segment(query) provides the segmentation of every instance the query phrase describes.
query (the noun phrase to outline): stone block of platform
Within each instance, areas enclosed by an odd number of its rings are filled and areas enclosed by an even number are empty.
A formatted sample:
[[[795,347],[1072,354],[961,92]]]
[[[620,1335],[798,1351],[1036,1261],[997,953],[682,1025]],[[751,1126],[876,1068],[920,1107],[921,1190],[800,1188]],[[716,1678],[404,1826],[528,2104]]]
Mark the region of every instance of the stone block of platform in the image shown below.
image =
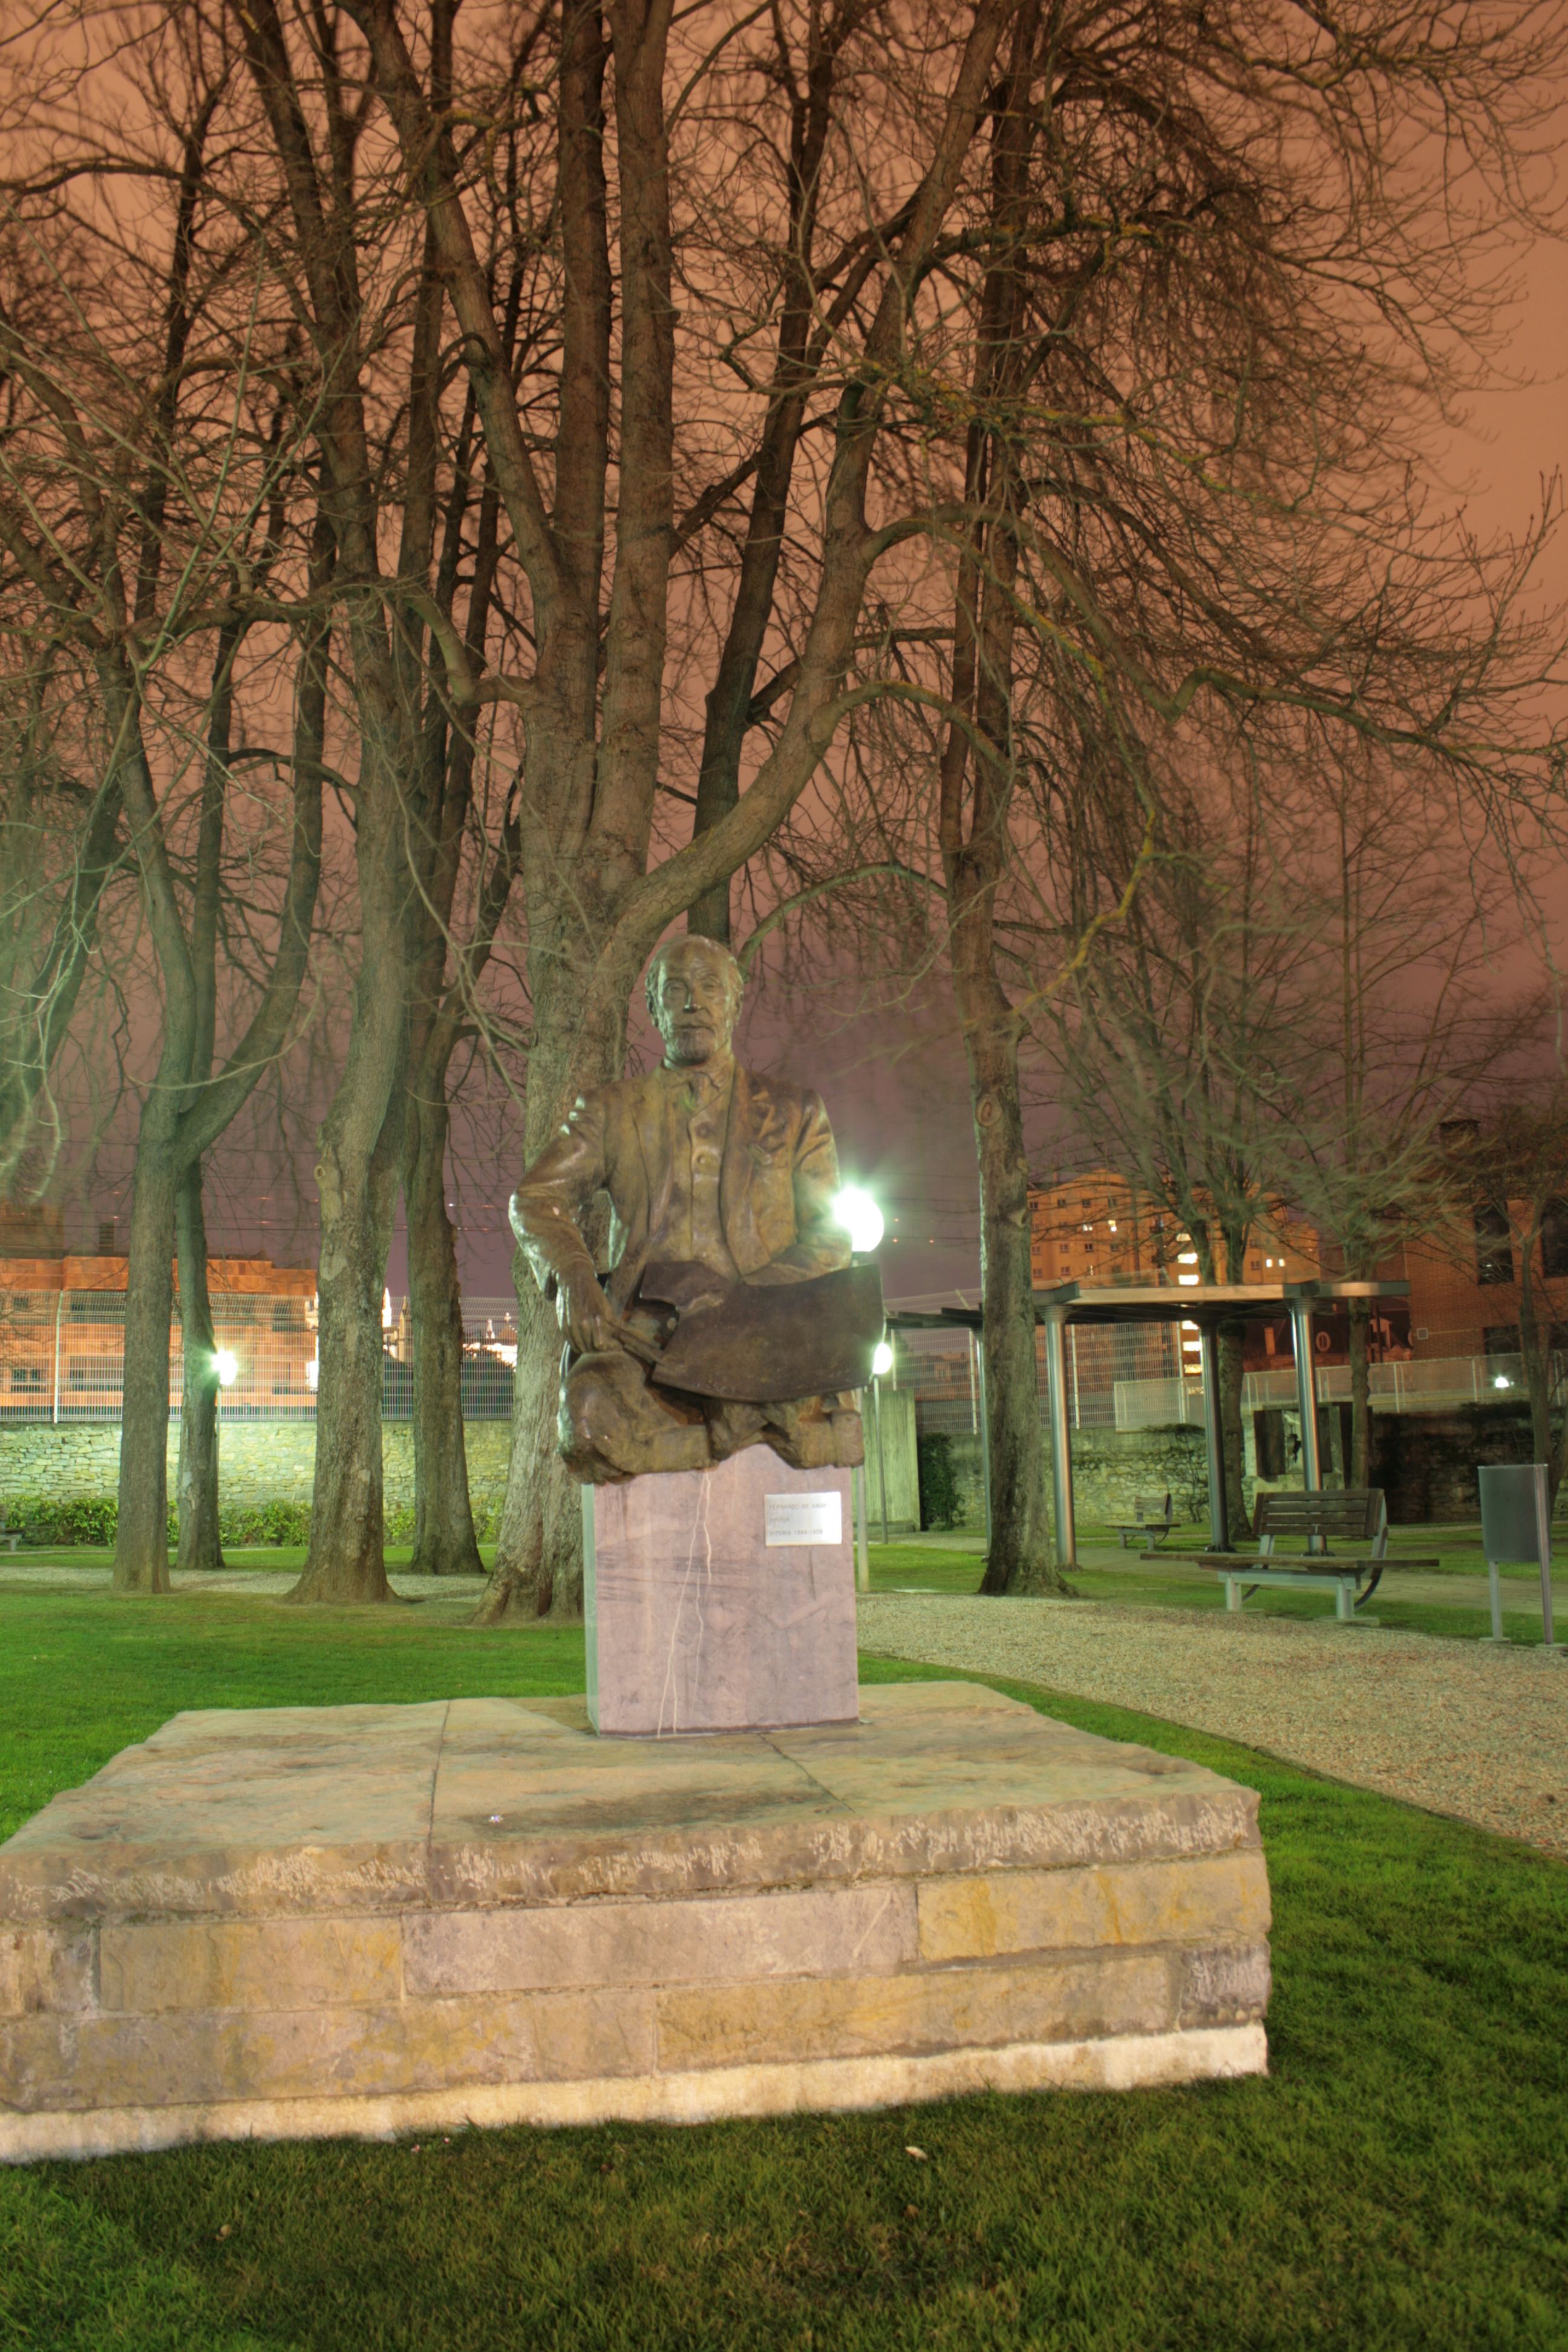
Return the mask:
[[[853,1724],[697,1739],[597,1739],[581,1699],[185,1713],[47,1808],[0,1849],[0,2158],[86,2155],[211,2138],[371,2136],[471,2125],[707,2117],[875,2105],[988,2088],[1131,2087],[1263,2070],[1269,1901],[1254,1794],[1192,1764],[1080,1734],[976,1685],[916,1683],[863,1689]]]

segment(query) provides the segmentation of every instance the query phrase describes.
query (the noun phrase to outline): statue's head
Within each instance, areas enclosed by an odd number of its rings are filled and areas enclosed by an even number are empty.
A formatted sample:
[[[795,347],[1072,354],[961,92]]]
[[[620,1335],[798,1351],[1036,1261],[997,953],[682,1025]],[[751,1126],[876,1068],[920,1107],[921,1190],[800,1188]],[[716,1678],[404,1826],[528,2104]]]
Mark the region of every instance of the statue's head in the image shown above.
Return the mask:
[[[694,934],[671,940],[658,950],[647,971],[644,982],[648,1010],[663,1039],[668,1061],[676,1066],[699,1065],[729,1046],[743,992],[743,978],[736,960],[721,943]]]

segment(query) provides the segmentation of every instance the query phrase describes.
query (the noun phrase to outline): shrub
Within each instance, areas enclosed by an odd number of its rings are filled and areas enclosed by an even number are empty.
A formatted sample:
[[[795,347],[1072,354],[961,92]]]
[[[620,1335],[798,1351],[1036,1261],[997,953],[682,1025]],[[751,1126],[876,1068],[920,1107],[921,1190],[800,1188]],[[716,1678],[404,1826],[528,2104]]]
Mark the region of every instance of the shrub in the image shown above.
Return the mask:
[[[921,1528],[951,1528],[962,1521],[963,1507],[950,1437],[944,1433],[931,1433],[917,1438],[917,1464]]]
[[[219,1522],[221,1542],[237,1547],[300,1546],[310,1542],[310,1504],[295,1500],[274,1499],[262,1504],[224,1507],[220,1501]]]
[[[473,1499],[471,1504],[476,1540],[482,1544],[498,1540],[504,1501],[504,1492],[497,1492],[489,1496]]]
[[[113,1545],[117,1526],[117,1501],[112,1498],[66,1498],[36,1496],[6,1496],[3,1508],[6,1530],[19,1533],[24,1543],[30,1545]]]

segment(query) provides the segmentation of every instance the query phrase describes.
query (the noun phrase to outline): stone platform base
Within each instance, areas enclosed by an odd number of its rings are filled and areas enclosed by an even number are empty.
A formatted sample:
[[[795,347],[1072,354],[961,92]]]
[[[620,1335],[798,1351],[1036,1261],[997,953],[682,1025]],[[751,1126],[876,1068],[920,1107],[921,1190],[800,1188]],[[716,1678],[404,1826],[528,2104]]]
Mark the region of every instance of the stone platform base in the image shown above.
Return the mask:
[[[668,2120],[900,2103],[982,2088],[1131,2087],[1263,2070],[1269,1902],[1253,1794],[1187,1763],[1080,1735],[975,1685],[926,1683],[864,1689],[858,1725],[685,1740],[603,1741],[591,1736],[581,1699],[184,1714],[47,1808],[0,1850],[0,2158],[84,2156],[207,2138],[366,2136],[476,2124]]]

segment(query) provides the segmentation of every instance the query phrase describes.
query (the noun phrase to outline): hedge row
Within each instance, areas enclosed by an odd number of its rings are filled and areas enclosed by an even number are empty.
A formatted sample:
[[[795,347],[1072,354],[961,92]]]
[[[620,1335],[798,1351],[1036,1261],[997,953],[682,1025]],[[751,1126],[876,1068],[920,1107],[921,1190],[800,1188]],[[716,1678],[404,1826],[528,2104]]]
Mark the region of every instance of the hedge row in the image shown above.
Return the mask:
[[[17,1532],[26,1546],[113,1546],[117,1527],[117,1502],[112,1498],[63,1500],[40,1496],[7,1497],[0,1507],[0,1523],[7,1532]],[[220,1541],[234,1548],[303,1546],[309,1543],[311,1514],[309,1502],[275,1500],[263,1504],[219,1507]],[[393,1545],[412,1543],[416,1526],[415,1507],[405,1503],[385,1512],[385,1540]],[[479,1504],[473,1514],[479,1540],[491,1539],[500,1506]],[[167,1534],[171,1548],[177,1542],[177,1517],[171,1507]]]
[[[5,1529],[18,1533],[24,1544],[40,1546],[112,1546],[117,1531],[117,1501],[113,1498],[61,1498],[24,1496],[6,1498],[3,1507]],[[220,1510],[220,1539],[235,1546],[299,1545],[308,1542],[310,1513],[309,1505],[285,1502]],[[168,1521],[168,1538],[172,1547],[177,1540],[177,1516],[171,1507]]]

